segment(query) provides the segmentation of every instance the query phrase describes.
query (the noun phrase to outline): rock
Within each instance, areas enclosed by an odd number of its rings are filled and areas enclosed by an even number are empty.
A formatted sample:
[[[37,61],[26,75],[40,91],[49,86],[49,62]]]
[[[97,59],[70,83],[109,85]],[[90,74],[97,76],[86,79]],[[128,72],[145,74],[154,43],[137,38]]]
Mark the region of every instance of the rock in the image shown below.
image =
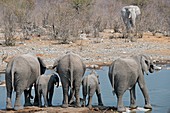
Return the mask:
[[[99,67],[99,65],[93,64],[95,65],[90,65],[90,68],[94,69],[98,69]]]
[[[163,36],[163,34],[161,33],[155,33],[155,36],[159,38],[162,38]]]

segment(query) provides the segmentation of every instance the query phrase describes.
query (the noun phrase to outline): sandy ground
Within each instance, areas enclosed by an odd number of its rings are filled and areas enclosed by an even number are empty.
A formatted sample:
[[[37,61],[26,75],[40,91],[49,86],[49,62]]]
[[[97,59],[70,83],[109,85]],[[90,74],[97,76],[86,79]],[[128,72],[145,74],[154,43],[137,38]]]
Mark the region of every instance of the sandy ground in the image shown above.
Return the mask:
[[[48,66],[52,66],[55,60],[66,54],[66,52],[71,51],[81,56],[85,64],[89,67],[89,66],[93,67],[96,65],[108,65],[115,59],[120,57],[124,57],[137,54],[145,54],[151,56],[153,60],[154,60],[158,63],[170,63],[170,37],[156,36],[154,36],[150,33],[145,33],[143,38],[138,39],[136,42],[127,42],[126,43],[124,39],[109,39],[109,37],[113,34],[108,32],[99,33],[102,38],[89,38],[82,40],[78,40],[69,44],[59,44],[57,40],[48,40],[43,37],[34,37],[30,40],[26,40],[23,44],[19,41],[18,40],[16,46],[11,47],[7,47],[0,45],[1,51],[0,56],[1,56],[0,60],[2,60],[2,58],[8,54],[7,60],[6,58],[5,61],[9,61],[12,57],[20,54],[29,53],[42,57]],[[83,113],[92,112],[105,112],[105,111],[109,112],[114,111],[114,108],[105,108],[101,110],[100,111],[98,107],[91,110],[87,108],[76,108],[70,107],[66,109],[64,109],[60,107],[38,108],[39,107],[27,107],[23,110],[17,112],[26,112],[45,113],[50,112],[48,113],[65,112],[85,112]],[[1,62],[0,66],[2,67],[0,69],[2,72],[5,68],[6,64],[5,62]],[[16,112],[14,111],[9,111],[1,110],[0,112]]]

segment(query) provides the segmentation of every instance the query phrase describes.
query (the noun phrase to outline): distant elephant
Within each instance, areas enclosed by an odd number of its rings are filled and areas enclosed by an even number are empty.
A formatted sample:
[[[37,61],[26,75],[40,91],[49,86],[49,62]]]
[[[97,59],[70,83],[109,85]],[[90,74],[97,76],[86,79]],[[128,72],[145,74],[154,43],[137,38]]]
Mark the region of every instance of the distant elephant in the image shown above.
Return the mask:
[[[44,63],[41,58],[32,55],[26,54],[22,54],[24,55],[20,55],[13,58],[11,60],[8,64],[6,68],[5,77],[6,82],[7,96],[6,105],[6,109],[12,109],[11,98],[13,88],[16,93],[15,103],[14,106],[14,110],[24,109],[20,102],[20,98],[22,93],[24,92],[25,96],[25,103],[28,103],[29,99],[28,101],[27,96],[29,95],[29,91],[27,91],[28,87],[29,89],[33,83],[35,83],[38,76],[44,73],[46,69],[46,67]],[[35,92],[36,92],[36,86],[35,88]],[[36,97],[37,93],[35,93],[35,95]]]
[[[42,74],[44,75],[39,76],[37,79],[36,83],[39,101],[39,106],[42,106],[41,98],[42,94],[44,98],[44,103],[45,107],[50,106],[52,106],[52,100],[54,89],[54,85],[57,85],[58,88],[59,84],[59,78],[57,74],[52,74],[48,75]]]
[[[124,94],[126,90],[130,90],[130,108],[136,108],[136,102],[135,87],[137,82],[143,94],[145,100],[145,104],[144,108],[152,109],[152,107],[149,101],[149,97],[147,89],[144,78],[144,71],[148,76],[148,71],[151,73],[155,72],[154,71],[154,65],[150,57],[143,55],[139,55],[137,56],[133,56],[129,58],[119,58],[114,61],[113,62],[110,66],[109,69],[109,73],[108,73],[111,85],[112,85],[113,90],[113,94],[116,94],[117,98],[117,110],[121,112],[126,110],[125,109],[125,108],[122,101],[123,94]]]
[[[141,13],[140,8],[137,6],[131,5],[129,6],[124,6],[121,10],[121,15],[124,23],[126,27],[126,29],[129,33],[130,30],[134,30],[134,29],[136,25],[135,26],[136,19]]]
[[[71,100],[75,93],[76,101],[76,105],[77,107],[81,107],[80,103],[79,92],[81,84],[82,78],[84,75],[86,68],[85,64],[83,62],[79,56],[73,53],[67,53],[67,54],[57,61],[56,60],[53,66],[53,70],[55,68],[57,73],[59,74],[61,80],[63,92],[63,103],[62,107],[68,107],[68,101],[70,104],[68,97],[68,92],[70,88],[71,95],[70,93]]]
[[[103,102],[102,101],[100,89],[99,84],[100,84],[99,79],[99,75],[93,70],[91,73],[83,78],[82,83],[83,99],[83,106],[85,106],[86,102],[86,97],[88,93],[88,102],[87,106],[90,108],[92,108],[92,97],[96,91],[96,94],[98,98],[98,105],[103,106]]]

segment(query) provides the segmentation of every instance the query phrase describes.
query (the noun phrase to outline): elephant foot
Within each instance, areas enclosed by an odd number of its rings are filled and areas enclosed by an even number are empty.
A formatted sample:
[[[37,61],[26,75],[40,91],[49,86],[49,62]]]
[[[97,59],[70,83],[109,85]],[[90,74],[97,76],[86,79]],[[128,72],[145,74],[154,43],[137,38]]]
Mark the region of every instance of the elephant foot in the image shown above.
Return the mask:
[[[51,105],[53,104],[48,104],[49,107],[53,106]]]
[[[103,103],[100,103],[97,105],[102,106],[103,106]]]
[[[146,109],[152,109],[152,106],[149,104],[147,104],[143,107]]]
[[[38,105],[38,107],[44,107],[42,105]]]
[[[118,107],[117,110],[119,112],[126,112],[126,111],[125,107],[121,106],[123,107]]]
[[[74,103],[74,99],[71,99],[69,102],[69,104],[73,104]]]
[[[9,98],[7,98],[6,103],[6,109],[9,110],[13,109],[11,102],[11,99]]]
[[[38,102],[34,102],[33,105],[34,106],[39,106],[39,103]]]
[[[15,111],[23,109],[23,106],[14,106],[14,110],[17,110]]]
[[[7,102],[6,107],[7,110],[12,110],[13,108],[11,102]]]
[[[92,109],[92,105],[90,105],[86,106],[90,109]]]
[[[132,109],[137,109],[138,106],[134,105],[136,104],[131,104],[129,107]]]
[[[67,108],[68,106],[68,104],[64,104],[63,103],[62,108]]]
[[[74,106],[78,108],[82,106],[81,105],[80,103],[76,103],[76,106]]]
[[[23,105],[25,106],[32,106],[31,102],[28,102]]]
[[[43,106],[46,108],[49,106],[45,105]]]

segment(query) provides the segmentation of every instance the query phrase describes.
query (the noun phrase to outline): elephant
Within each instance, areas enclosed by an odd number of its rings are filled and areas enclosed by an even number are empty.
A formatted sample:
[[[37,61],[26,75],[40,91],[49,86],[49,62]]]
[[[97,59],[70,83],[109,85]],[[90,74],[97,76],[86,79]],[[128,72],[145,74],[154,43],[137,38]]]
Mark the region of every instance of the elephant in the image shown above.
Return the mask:
[[[44,98],[44,103],[45,107],[50,106],[52,106],[52,99],[54,90],[54,86],[55,84],[57,88],[59,85],[59,79],[58,75],[53,73],[53,74],[46,75],[44,74],[38,77],[36,83],[38,96],[39,100],[38,98],[39,102],[39,106],[42,106],[41,97],[42,94]]]
[[[143,94],[145,100],[145,104],[144,108],[152,109],[152,107],[149,100],[149,97],[146,84],[145,85],[144,74],[145,72],[148,76],[148,72],[153,73],[154,71],[154,66],[153,62],[149,56],[143,55],[135,55],[137,56],[132,56],[128,58],[119,58],[113,61],[111,65],[109,66],[109,70],[108,74],[110,82],[112,87],[113,95],[116,94],[117,98],[117,110],[121,112],[126,110],[125,109],[125,108],[122,101],[123,94],[124,94],[126,90],[130,90],[130,108],[137,108],[136,104],[136,100],[135,87],[137,82]]]
[[[131,5],[129,6],[124,6],[121,10],[121,15],[124,23],[126,27],[127,32],[134,30],[134,29],[136,25],[135,26],[136,19],[141,13],[140,8],[137,6]]]
[[[63,108],[67,108],[68,106],[71,102],[70,102],[75,95],[76,99],[76,107],[81,107],[80,102],[79,94],[82,78],[84,75],[86,68],[86,67],[82,60],[80,56],[74,53],[70,52],[68,53],[58,60],[55,61],[53,65],[53,70],[54,68],[59,75],[61,80],[63,92],[63,102],[62,106]],[[67,97],[69,96],[68,92],[70,88],[70,98]]]
[[[11,102],[11,97],[13,89],[16,93],[15,103],[14,106],[14,110],[18,110],[23,109],[23,107],[20,102],[20,98],[22,93],[24,92],[25,96],[25,105],[26,103],[26,106],[29,101],[27,96],[29,95],[31,90],[28,88],[31,88],[32,84],[36,82],[36,80],[38,77],[39,76],[45,72],[46,68],[46,66],[42,59],[39,57],[34,56],[30,54],[24,54],[16,56],[15,57],[11,59],[7,65],[5,72],[6,87],[7,91],[6,107],[7,111],[9,109],[13,109]],[[36,99],[37,97],[37,93],[35,93],[35,97]],[[35,88],[35,92],[36,92],[36,86]],[[29,89],[29,91],[26,90]]]
[[[88,75],[83,78],[82,83],[83,99],[83,106],[85,106],[86,102],[86,97],[88,93],[88,103],[87,105],[91,110],[92,106],[92,97],[94,94],[96,92],[98,100],[98,104],[99,106],[103,106],[103,102],[102,101],[100,89],[99,84],[100,84],[99,80],[99,76],[93,69],[92,72]]]

